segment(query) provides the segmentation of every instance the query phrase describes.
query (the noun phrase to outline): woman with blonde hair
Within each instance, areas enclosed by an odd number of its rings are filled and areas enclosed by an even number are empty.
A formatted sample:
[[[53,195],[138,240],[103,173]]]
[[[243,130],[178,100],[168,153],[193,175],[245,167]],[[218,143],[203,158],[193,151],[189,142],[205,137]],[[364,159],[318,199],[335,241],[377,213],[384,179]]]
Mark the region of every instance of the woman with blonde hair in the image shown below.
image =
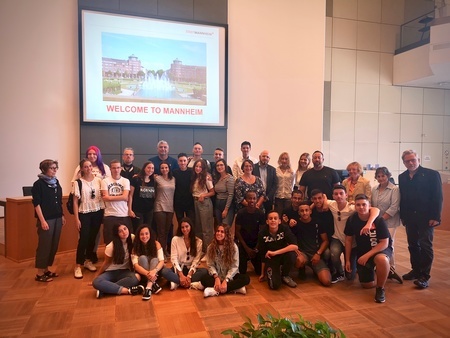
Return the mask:
[[[300,155],[298,162],[298,167],[295,173],[295,187],[298,188],[300,184],[301,176],[302,178],[303,173],[310,169],[311,160],[311,156],[309,153],[305,152]]]
[[[281,216],[283,213],[283,211],[291,206],[291,194],[294,186],[295,178],[294,173],[291,167],[289,154],[286,151],[280,154],[278,161],[279,166],[276,168],[277,184],[277,189],[275,193],[275,209]]]
[[[347,197],[348,202],[353,202],[356,195],[361,194],[365,194],[370,200],[372,193],[370,181],[362,176],[363,169],[361,165],[357,162],[351,162],[346,169],[349,173],[349,177],[345,179],[341,184],[346,188],[347,192],[348,198]]]

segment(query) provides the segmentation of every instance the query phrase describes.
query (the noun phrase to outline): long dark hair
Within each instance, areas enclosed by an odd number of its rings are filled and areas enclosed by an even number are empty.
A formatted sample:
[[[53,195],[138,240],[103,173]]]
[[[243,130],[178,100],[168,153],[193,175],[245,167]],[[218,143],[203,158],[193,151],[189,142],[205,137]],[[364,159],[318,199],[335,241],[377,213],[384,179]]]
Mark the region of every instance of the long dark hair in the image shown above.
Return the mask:
[[[235,247],[231,235],[230,227],[225,224],[219,224],[215,229],[214,237],[212,241],[209,245],[207,249],[207,255],[211,261],[215,261],[216,257],[219,252],[219,244],[216,238],[216,232],[219,227],[224,227],[225,236],[223,246],[223,260],[226,270],[230,268],[232,264],[235,251]]]
[[[202,159],[194,161],[194,165],[193,168],[193,172],[191,180],[191,191],[192,193],[193,189],[196,180],[199,188],[204,187],[206,187],[206,182],[208,174],[206,161]],[[195,168],[197,164],[197,163],[201,163],[202,170],[198,175],[195,171]]]
[[[137,228],[133,247],[133,254],[139,256],[144,255],[150,257],[157,257],[156,235],[148,224],[142,224]],[[150,238],[148,242],[145,244],[140,240],[140,233],[144,228],[148,228],[150,234]]]
[[[143,168],[138,172],[137,177],[141,179],[142,183],[142,186],[146,185],[145,184],[145,169],[149,164],[153,164],[153,162],[152,161],[148,161],[144,163],[141,168]],[[153,174],[149,176],[150,181],[152,181],[154,178],[154,172]]]
[[[176,235],[177,236],[182,237],[184,236],[181,230],[181,224],[184,222],[189,224],[190,228],[189,236],[190,248],[190,254],[194,257],[196,257],[197,253],[197,249],[195,232],[192,220],[188,217],[185,217],[180,220]]]
[[[173,177],[172,170],[170,164],[166,161],[164,160],[160,163],[159,168],[160,169],[161,169],[161,165],[166,164],[168,167],[169,168],[168,175],[169,180],[171,180]]]
[[[116,264],[123,264],[125,263],[124,258],[125,260],[125,252],[122,240],[119,236],[119,231],[118,231],[120,226],[126,226],[126,225],[118,223],[113,226],[113,241],[112,239],[113,245],[113,263]],[[126,240],[126,243],[129,255],[129,262],[131,268],[131,254],[133,246],[131,235],[131,233],[129,230],[129,234]]]

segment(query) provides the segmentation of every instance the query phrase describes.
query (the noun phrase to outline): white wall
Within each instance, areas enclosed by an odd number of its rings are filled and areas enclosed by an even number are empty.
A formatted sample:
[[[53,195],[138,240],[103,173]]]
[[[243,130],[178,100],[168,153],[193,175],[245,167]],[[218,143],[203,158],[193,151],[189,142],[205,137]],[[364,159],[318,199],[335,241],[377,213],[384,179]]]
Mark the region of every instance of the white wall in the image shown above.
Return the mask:
[[[0,197],[22,196],[21,186],[31,185],[37,178],[39,172],[39,162],[46,158],[59,160],[60,171],[58,173],[64,192],[68,193],[71,177],[79,156],[79,129],[78,74],[77,1],[43,0],[1,0],[0,5],[0,42],[2,47],[0,67],[1,80],[0,85],[1,104],[0,113],[0,141],[4,162],[0,169]]]
[[[240,155],[240,144],[244,139],[252,142],[252,154],[255,158],[265,148],[271,152],[271,164],[275,166],[280,152],[287,151],[291,156],[291,162],[297,163],[299,155],[306,151],[311,152],[322,147],[323,90],[325,46],[325,0],[293,0],[228,0],[229,41],[229,103],[228,156],[229,162]]]
[[[412,2],[408,0],[333,0],[333,18],[327,18],[327,59],[325,81],[331,81],[331,114],[330,141],[324,142],[324,146],[332,167],[345,168],[351,161],[359,161],[362,165],[377,164],[388,167],[395,177],[405,169],[400,159],[404,149],[415,149],[422,158],[422,165],[438,170],[444,169],[443,160],[443,150],[449,148],[447,135],[450,131],[450,90],[393,86],[393,60],[405,8]],[[417,66],[410,65],[411,70]]]

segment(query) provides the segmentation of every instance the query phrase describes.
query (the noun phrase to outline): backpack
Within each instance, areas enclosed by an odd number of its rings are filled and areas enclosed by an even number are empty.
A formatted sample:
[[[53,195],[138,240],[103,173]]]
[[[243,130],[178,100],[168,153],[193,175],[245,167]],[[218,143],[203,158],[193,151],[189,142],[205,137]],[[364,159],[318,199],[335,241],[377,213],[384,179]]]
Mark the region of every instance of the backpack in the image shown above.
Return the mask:
[[[74,213],[74,193],[71,192],[68,197],[68,201],[66,202],[66,206],[68,210],[69,213],[73,215]],[[81,195],[82,187],[82,183],[80,179],[75,180],[78,184],[80,194],[80,198],[78,201],[78,205],[81,201]]]

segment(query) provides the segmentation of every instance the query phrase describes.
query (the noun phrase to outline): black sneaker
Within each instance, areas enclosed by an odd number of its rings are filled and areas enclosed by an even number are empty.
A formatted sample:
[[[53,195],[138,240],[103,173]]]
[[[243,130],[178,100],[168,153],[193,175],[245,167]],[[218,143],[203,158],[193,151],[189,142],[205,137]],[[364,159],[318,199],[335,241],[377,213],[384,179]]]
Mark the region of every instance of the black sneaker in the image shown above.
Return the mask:
[[[428,287],[429,285],[428,280],[426,278],[422,277],[414,281],[414,284],[420,289],[424,289]]]
[[[152,292],[150,288],[145,288],[142,298],[142,300],[147,301],[151,299],[151,296]]]
[[[138,286],[133,286],[129,288],[129,294],[134,295],[143,294],[144,292],[144,287],[141,285],[136,285]]]
[[[388,279],[392,279],[397,281],[401,284],[403,284],[403,282],[402,278],[398,275],[393,267],[390,267],[389,276],[388,274]]]
[[[407,273],[402,276],[403,280],[413,280],[418,278],[419,277],[415,271],[413,270],[411,270],[411,271]]]
[[[268,284],[270,288],[270,289],[274,289],[272,276],[273,272],[272,273],[272,268],[269,267],[267,270],[267,274]]]
[[[152,287],[151,290],[153,294],[157,294],[163,289],[155,282]]]
[[[345,279],[343,274],[342,274],[337,273],[332,275],[332,279],[331,282],[332,284],[337,283],[341,281],[344,281]]]
[[[384,303],[385,301],[385,292],[384,288],[380,287],[376,287],[375,300],[375,302],[380,303]]]

